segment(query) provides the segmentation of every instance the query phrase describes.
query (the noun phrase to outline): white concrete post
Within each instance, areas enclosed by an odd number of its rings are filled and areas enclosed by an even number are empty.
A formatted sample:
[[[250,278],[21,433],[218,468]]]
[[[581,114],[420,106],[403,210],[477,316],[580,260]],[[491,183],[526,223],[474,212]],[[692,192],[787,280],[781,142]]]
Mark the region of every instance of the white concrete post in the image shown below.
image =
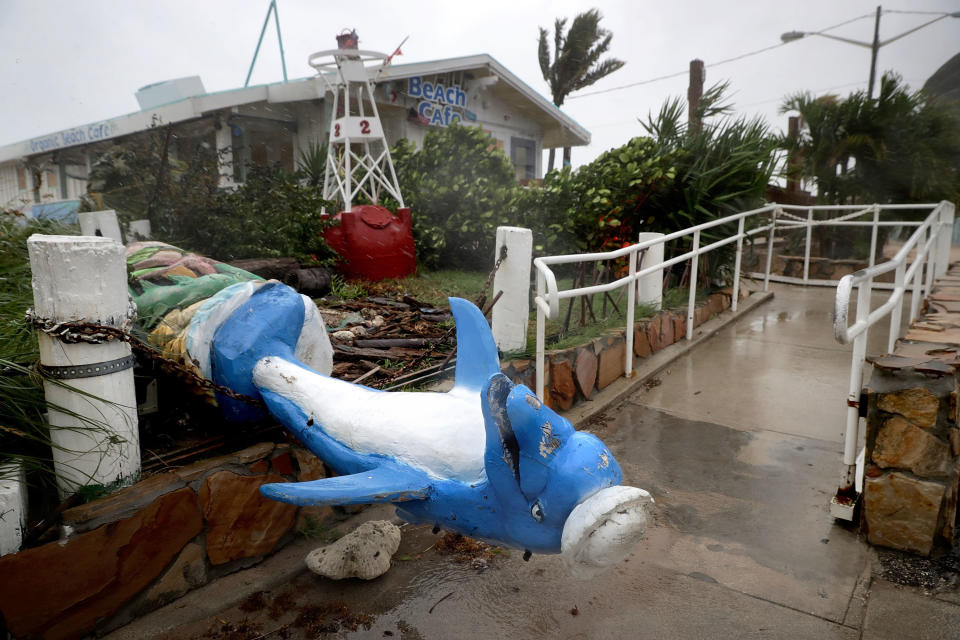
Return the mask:
[[[19,551],[22,543],[24,530],[26,526],[27,510],[27,488],[24,469],[22,463],[16,462],[0,465],[0,556]]]
[[[225,188],[230,188],[236,186],[234,179],[234,172],[233,141],[232,128],[228,122],[226,117],[222,117],[219,123],[221,128],[216,129],[216,148],[218,160],[219,186]]]
[[[939,221],[941,224],[938,240],[936,255],[937,259],[935,275],[938,277],[944,275],[949,269],[955,211],[955,206],[952,202],[944,201],[940,203],[940,212]]]
[[[500,291],[504,292],[492,309],[492,332],[498,348],[503,352],[522,350],[526,348],[529,319],[530,279],[533,240],[531,229],[502,226],[497,228],[495,259],[499,259],[501,247],[506,246],[507,256],[495,274],[491,299]]]
[[[151,226],[149,218],[130,221],[127,230],[126,239],[128,244],[142,240],[149,239],[151,236]]]
[[[100,236],[112,239],[122,244],[123,240],[115,210],[102,210],[104,211],[82,212],[78,213],[78,218],[81,229],[81,234],[85,236]]]
[[[61,497],[66,497],[82,485],[109,485],[135,481],[139,474],[140,462],[136,399],[130,346],[125,342],[114,339],[98,343],[80,342],[71,344],[40,331],[38,337],[41,364],[55,377],[63,378],[61,384],[45,380],[44,387],[49,409],[50,436],[54,446],[53,456]],[[85,236],[55,236],[34,234],[28,241],[34,293],[34,319],[46,322],[80,321],[126,329],[130,306],[123,246],[110,239]],[[104,369],[113,372],[99,374]]]
[[[637,303],[651,305],[658,310],[662,307],[662,296],[663,270],[659,269],[638,279],[638,288]],[[643,257],[642,262],[638,264],[637,269],[639,271],[660,263],[664,262],[664,242],[648,247]],[[638,243],[663,237],[664,233],[644,232],[638,235]]]

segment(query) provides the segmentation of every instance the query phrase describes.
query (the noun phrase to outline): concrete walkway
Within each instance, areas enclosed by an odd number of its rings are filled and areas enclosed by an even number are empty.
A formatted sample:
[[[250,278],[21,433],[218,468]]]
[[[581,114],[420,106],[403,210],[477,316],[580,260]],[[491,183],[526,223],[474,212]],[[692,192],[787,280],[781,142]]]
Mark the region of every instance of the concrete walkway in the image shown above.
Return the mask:
[[[431,528],[405,526],[402,545],[388,574],[376,580],[332,582],[302,572],[299,558],[315,543],[300,541],[256,568],[204,587],[118,631],[113,637],[213,638],[314,637],[306,621],[334,599],[353,612],[371,615],[366,624],[351,632],[342,627],[335,637],[382,638],[678,638],[960,638],[960,599],[953,585],[904,587],[883,578],[908,578],[931,562],[869,549],[856,532],[835,522],[827,508],[839,475],[844,401],[850,350],[831,341],[832,289],[775,287],[775,298],[742,316],[641,384],[580,426],[602,437],[624,468],[625,482],[649,489],[657,501],[657,524],[623,566],[587,582],[570,579],[556,556],[535,556],[525,563],[516,552],[469,559],[437,553]],[[265,592],[242,606],[231,606],[255,589]],[[883,351],[886,336],[873,336],[872,352]]]

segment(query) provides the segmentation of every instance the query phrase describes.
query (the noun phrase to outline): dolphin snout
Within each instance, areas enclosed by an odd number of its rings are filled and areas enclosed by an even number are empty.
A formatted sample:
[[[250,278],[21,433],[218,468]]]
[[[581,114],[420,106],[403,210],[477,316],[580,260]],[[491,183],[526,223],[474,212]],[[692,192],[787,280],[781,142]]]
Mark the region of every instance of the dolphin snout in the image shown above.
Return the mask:
[[[570,572],[576,577],[590,577],[599,574],[626,558],[641,540],[652,517],[653,499],[647,491],[634,487],[619,485],[602,489],[580,502],[569,514],[564,524],[561,539],[561,553]]]

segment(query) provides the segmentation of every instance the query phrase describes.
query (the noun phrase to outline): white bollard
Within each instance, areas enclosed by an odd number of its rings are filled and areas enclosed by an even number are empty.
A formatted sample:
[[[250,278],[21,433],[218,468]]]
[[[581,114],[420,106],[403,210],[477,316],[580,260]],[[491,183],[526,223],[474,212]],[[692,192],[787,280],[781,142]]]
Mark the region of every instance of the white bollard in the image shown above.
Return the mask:
[[[78,213],[78,219],[81,229],[81,234],[85,236],[98,236],[112,239],[119,243],[123,243],[122,237],[117,217],[114,210],[101,210],[103,211],[83,212]]]
[[[499,259],[502,245],[507,247],[507,256],[501,264],[495,275],[490,300],[500,291],[504,292],[492,309],[492,332],[498,348],[504,352],[522,350],[526,348],[529,319],[530,274],[532,262],[532,248],[533,244],[532,231],[525,228],[501,226],[497,228],[495,258]]]
[[[19,551],[22,543],[27,515],[27,488],[24,469],[21,462],[0,464],[0,556]]]
[[[130,222],[127,228],[126,238],[128,244],[151,238],[151,225],[149,219],[138,219]]]
[[[642,277],[638,280],[637,303],[651,305],[658,310],[662,307],[662,296],[663,270],[659,269]],[[643,256],[642,262],[638,260],[637,271],[641,270],[663,262],[664,258],[664,242],[648,247]],[[638,242],[643,242],[663,237],[664,233],[649,232],[639,233]]]
[[[71,343],[44,333],[43,327],[69,321],[78,321],[127,329],[131,313],[123,245],[105,237],[34,235],[28,240],[34,295],[33,319],[42,325],[38,335],[41,363],[47,372],[62,380],[63,385],[45,380],[44,387],[49,409],[50,436],[54,446],[53,459],[61,496],[66,498],[80,486],[125,484],[136,480],[139,475],[140,461],[136,400],[130,346],[125,342],[115,339]]]

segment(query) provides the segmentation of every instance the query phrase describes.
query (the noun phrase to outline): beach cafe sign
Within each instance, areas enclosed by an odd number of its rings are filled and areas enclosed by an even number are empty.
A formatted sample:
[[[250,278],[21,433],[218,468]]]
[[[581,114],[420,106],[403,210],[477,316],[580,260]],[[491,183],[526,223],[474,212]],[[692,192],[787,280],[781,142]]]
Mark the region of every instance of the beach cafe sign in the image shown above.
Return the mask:
[[[31,153],[43,152],[86,143],[93,142],[111,137],[117,133],[117,125],[107,122],[101,122],[70,129],[38,138],[30,139],[29,144]]]
[[[420,99],[416,108],[418,116],[431,125],[448,126],[453,123],[462,121],[460,110],[466,107],[467,95],[460,85],[445,85],[440,82],[431,82],[420,76],[408,78],[407,94],[411,97]]]

